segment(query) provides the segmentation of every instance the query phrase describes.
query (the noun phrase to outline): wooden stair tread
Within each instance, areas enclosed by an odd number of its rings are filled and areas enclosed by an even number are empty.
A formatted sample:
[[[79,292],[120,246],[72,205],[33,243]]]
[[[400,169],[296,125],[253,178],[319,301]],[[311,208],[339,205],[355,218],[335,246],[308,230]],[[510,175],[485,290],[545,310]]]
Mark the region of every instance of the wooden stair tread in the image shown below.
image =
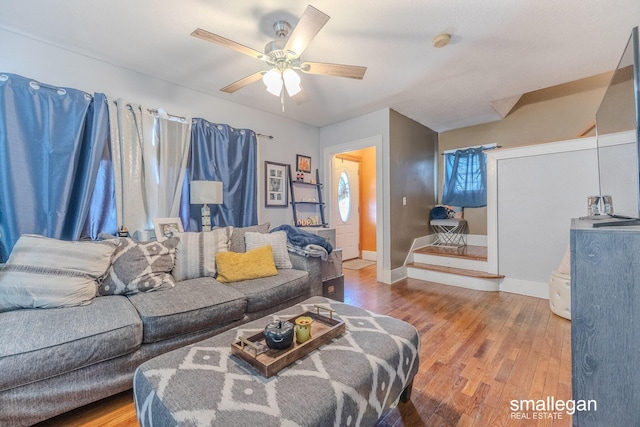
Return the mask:
[[[505,277],[504,275],[498,275],[486,272],[459,268],[435,265],[430,264],[418,263],[411,263],[406,266],[411,267],[419,269],[439,272],[477,278],[492,279],[501,279]]]
[[[487,261],[487,248],[483,246],[478,246],[466,245],[458,248],[452,247],[434,245],[430,245],[421,248],[415,249],[413,253],[419,254],[450,257],[468,259],[482,261]]]

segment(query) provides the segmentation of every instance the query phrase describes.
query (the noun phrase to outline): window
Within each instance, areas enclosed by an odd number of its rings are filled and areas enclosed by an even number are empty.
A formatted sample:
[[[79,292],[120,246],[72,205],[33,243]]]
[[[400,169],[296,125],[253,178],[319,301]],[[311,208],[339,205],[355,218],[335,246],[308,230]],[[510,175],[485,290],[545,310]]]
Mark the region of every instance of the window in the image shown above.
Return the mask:
[[[443,190],[442,203],[448,205],[466,207],[479,207],[486,206],[486,155],[482,152],[486,147],[479,147],[460,150],[450,153],[445,153],[444,172],[444,186]]]
[[[338,192],[337,196],[338,200],[338,207],[340,218],[343,222],[347,222],[349,218],[351,205],[350,192],[349,179],[346,173],[342,172],[339,179],[338,186]]]

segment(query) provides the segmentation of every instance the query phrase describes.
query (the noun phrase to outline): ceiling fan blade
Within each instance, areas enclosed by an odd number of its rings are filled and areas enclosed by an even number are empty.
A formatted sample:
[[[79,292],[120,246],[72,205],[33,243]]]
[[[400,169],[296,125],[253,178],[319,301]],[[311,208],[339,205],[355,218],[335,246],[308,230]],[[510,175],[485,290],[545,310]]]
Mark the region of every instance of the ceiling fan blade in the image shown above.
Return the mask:
[[[284,50],[294,52],[296,58],[300,57],[311,41],[322,28],[330,18],[330,17],[309,4],[290,36],[285,46]]]
[[[239,52],[260,60],[265,60],[266,58],[263,53],[251,48],[216,34],[207,31],[199,28],[198,28],[191,33],[192,37],[193,36],[209,42],[233,49]]]
[[[297,94],[292,97],[289,97],[298,105],[299,105],[307,101],[308,101],[308,97],[301,83],[300,86],[301,90]]]
[[[326,63],[312,62],[304,62],[300,64],[300,70],[305,73],[312,74],[326,75],[356,79],[363,79],[365,73],[367,69],[367,67]]]
[[[260,71],[255,73],[241,79],[219,90],[229,93],[233,93],[238,90],[248,85],[257,81],[261,80],[266,71]]]

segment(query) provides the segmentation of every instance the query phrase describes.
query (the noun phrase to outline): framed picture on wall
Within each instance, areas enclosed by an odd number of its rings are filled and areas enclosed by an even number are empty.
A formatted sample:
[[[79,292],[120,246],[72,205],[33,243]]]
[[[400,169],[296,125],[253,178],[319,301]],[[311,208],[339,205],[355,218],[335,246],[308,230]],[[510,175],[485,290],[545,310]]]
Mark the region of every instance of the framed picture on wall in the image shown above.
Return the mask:
[[[311,173],[311,157],[298,154],[297,153],[296,158],[297,171],[309,173]]]
[[[171,218],[154,218],[153,222],[157,240],[162,241],[168,238],[172,237],[175,232],[182,232],[184,231],[182,223],[180,217],[175,217]]]
[[[287,207],[288,203],[288,197],[287,184],[288,180],[287,173],[287,165],[284,164],[265,161],[265,207]]]

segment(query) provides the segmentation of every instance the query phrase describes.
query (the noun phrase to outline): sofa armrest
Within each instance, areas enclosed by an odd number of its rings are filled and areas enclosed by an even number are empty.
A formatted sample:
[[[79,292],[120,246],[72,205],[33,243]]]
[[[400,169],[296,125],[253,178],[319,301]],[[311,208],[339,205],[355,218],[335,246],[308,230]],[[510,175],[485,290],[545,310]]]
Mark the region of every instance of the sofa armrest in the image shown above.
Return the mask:
[[[306,271],[309,273],[310,292],[310,296],[321,296],[323,292],[321,269],[321,257],[306,257],[290,252],[289,254],[294,269]]]

